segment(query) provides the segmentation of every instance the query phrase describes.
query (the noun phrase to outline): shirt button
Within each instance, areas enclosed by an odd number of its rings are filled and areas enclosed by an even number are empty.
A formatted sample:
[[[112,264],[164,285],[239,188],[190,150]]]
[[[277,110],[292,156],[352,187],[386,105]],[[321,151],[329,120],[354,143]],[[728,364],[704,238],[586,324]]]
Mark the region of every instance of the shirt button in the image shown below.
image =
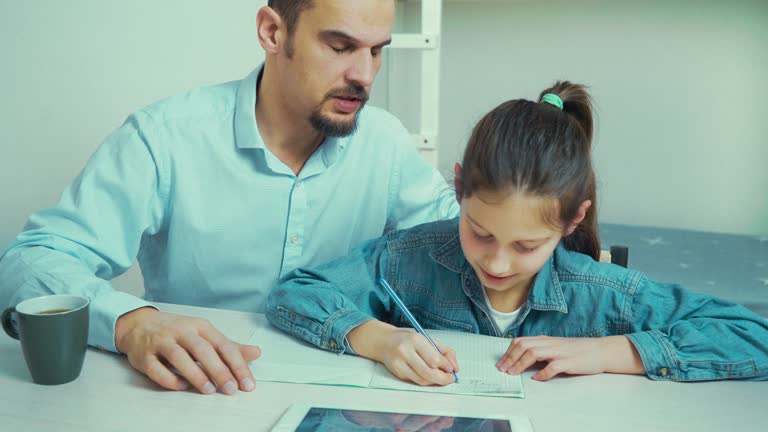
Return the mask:
[[[297,186],[295,187],[300,187],[302,186],[302,182],[301,180],[297,180],[295,184]]]
[[[335,340],[333,339],[332,338],[329,342],[329,345],[331,349],[335,349],[337,348],[337,344]]]
[[[299,242],[299,237],[298,235],[294,235],[290,237],[290,242],[295,245],[296,244]]]
[[[659,369],[658,374],[663,377],[665,377],[667,376],[669,372],[668,368],[664,367],[663,367]]]

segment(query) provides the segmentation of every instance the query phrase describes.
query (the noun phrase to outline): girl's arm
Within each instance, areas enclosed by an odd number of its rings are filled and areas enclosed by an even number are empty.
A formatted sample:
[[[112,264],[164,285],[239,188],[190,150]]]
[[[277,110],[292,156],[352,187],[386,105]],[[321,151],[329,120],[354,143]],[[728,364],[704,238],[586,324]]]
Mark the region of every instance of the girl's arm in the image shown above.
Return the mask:
[[[350,254],[314,268],[299,268],[285,276],[270,293],[267,300],[267,319],[275,326],[320,348],[338,353],[354,352],[347,340],[347,334],[356,327],[372,319],[387,320],[391,315],[391,306],[387,294],[375,283],[383,274],[388,262],[387,237],[382,237],[364,243],[352,250]]]
[[[642,361],[637,351],[626,336],[610,336],[599,338],[570,338],[542,336],[518,337],[513,340],[505,353],[496,365],[497,369],[508,374],[518,374],[539,362],[548,362],[547,366],[533,375],[533,379],[544,381],[548,380],[559,374],[588,375],[604,373],[641,374],[645,372]]]
[[[714,297],[692,292],[678,285],[656,283],[644,277],[628,293],[631,300],[623,312],[626,334],[599,338],[563,338],[543,336],[516,338],[496,366],[500,371],[515,374],[522,372],[537,362],[548,362],[547,366],[534,375],[534,379],[547,380],[561,373],[586,375],[604,373],[644,374],[655,380],[694,381],[728,379],[768,380],[768,321],[742,306]]]
[[[390,321],[394,306],[388,294],[375,282],[384,275],[388,266],[387,237],[365,242],[352,251],[349,255],[315,268],[295,270],[284,278],[270,293],[267,303],[267,318],[274,326],[323,349],[339,353],[353,353],[382,363],[398,378],[422,385],[439,384],[445,385],[453,382],[452,372],[458,368],[453,350],[436,342],[445,355],[440,355],[423,336],[410,330],[397,328],[383,321]]]
[[[656,380],[692,381],[730,379],[768,380],[768,321],[743,306],[715,297],[690,291],[678,285],[658,283],[644,277],[633,297],[632,309],[628,318],[631,329],[627,336],[637,350],[649,377]]]

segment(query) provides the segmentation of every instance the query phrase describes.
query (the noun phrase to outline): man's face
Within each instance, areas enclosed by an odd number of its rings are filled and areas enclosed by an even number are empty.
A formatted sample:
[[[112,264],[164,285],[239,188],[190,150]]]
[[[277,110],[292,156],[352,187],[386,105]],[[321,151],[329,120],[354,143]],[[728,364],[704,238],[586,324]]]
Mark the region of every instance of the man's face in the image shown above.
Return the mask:
[[[302,12],[290,42],[290,57],[285,49],[279,54],[277,63],[285,105],[298,116],[307,118],[315,129],[326,136],[347,136],[355,130],[357,115],[367,100],[375,77],[381,66],[382,48],[389,43],[394,16],[394,0],[315,0],[314,7]]]

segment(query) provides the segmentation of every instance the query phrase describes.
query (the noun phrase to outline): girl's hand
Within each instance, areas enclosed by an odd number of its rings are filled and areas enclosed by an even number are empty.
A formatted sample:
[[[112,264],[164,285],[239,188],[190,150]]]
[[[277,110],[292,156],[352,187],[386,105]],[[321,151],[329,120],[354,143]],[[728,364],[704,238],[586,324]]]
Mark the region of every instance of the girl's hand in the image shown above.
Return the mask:
[[[437,340],[435,343],[443,354],[438,353],[435,349],[423,335],[410,330],[395,327],[377,320],[370,320],[350,331],[347,338],[353,350],[359,355],[382,363],[390,372],[401,380],[408,381],[424,386],[431,385],[446,385],[454,382],[453,372],[459,371],[454,350],[441,344]]]
[[[408,381],[424,386],[431,385],[447,385],[454,382],[453,372],[459,370],[454,350],[434,341],[437,346],[443,354],[438,353],[425,337],[417,332],[403,329],[399,329],[389,335],[386,349],[380,361],[386,366],[388,370],[401,380]]]
[[[546,381],[561,373],[577,375],[588,375],[604,373],[642,374],[645,370],[639,355],[631,342],[624,336],[613,336],[598,338],[563,338],[543,336],[520,337],[513,340],[506,352],[496,365],[497,369],[508,374],[519,374],[537,362],[548,362],[547,366],[534,374],[533,379]]]

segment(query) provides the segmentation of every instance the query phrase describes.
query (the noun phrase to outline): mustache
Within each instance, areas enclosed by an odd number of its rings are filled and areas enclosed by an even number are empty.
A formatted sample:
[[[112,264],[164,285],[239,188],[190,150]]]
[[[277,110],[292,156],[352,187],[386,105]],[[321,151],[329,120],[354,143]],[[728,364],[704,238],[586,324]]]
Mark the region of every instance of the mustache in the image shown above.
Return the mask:
[[[364,103],[368,100],[369,96],[367,91],[361,86],[350,85],[340,89],[334,89],[327,93],[326,97],[327,99],[335,97],[349,99],[357,99]]]

